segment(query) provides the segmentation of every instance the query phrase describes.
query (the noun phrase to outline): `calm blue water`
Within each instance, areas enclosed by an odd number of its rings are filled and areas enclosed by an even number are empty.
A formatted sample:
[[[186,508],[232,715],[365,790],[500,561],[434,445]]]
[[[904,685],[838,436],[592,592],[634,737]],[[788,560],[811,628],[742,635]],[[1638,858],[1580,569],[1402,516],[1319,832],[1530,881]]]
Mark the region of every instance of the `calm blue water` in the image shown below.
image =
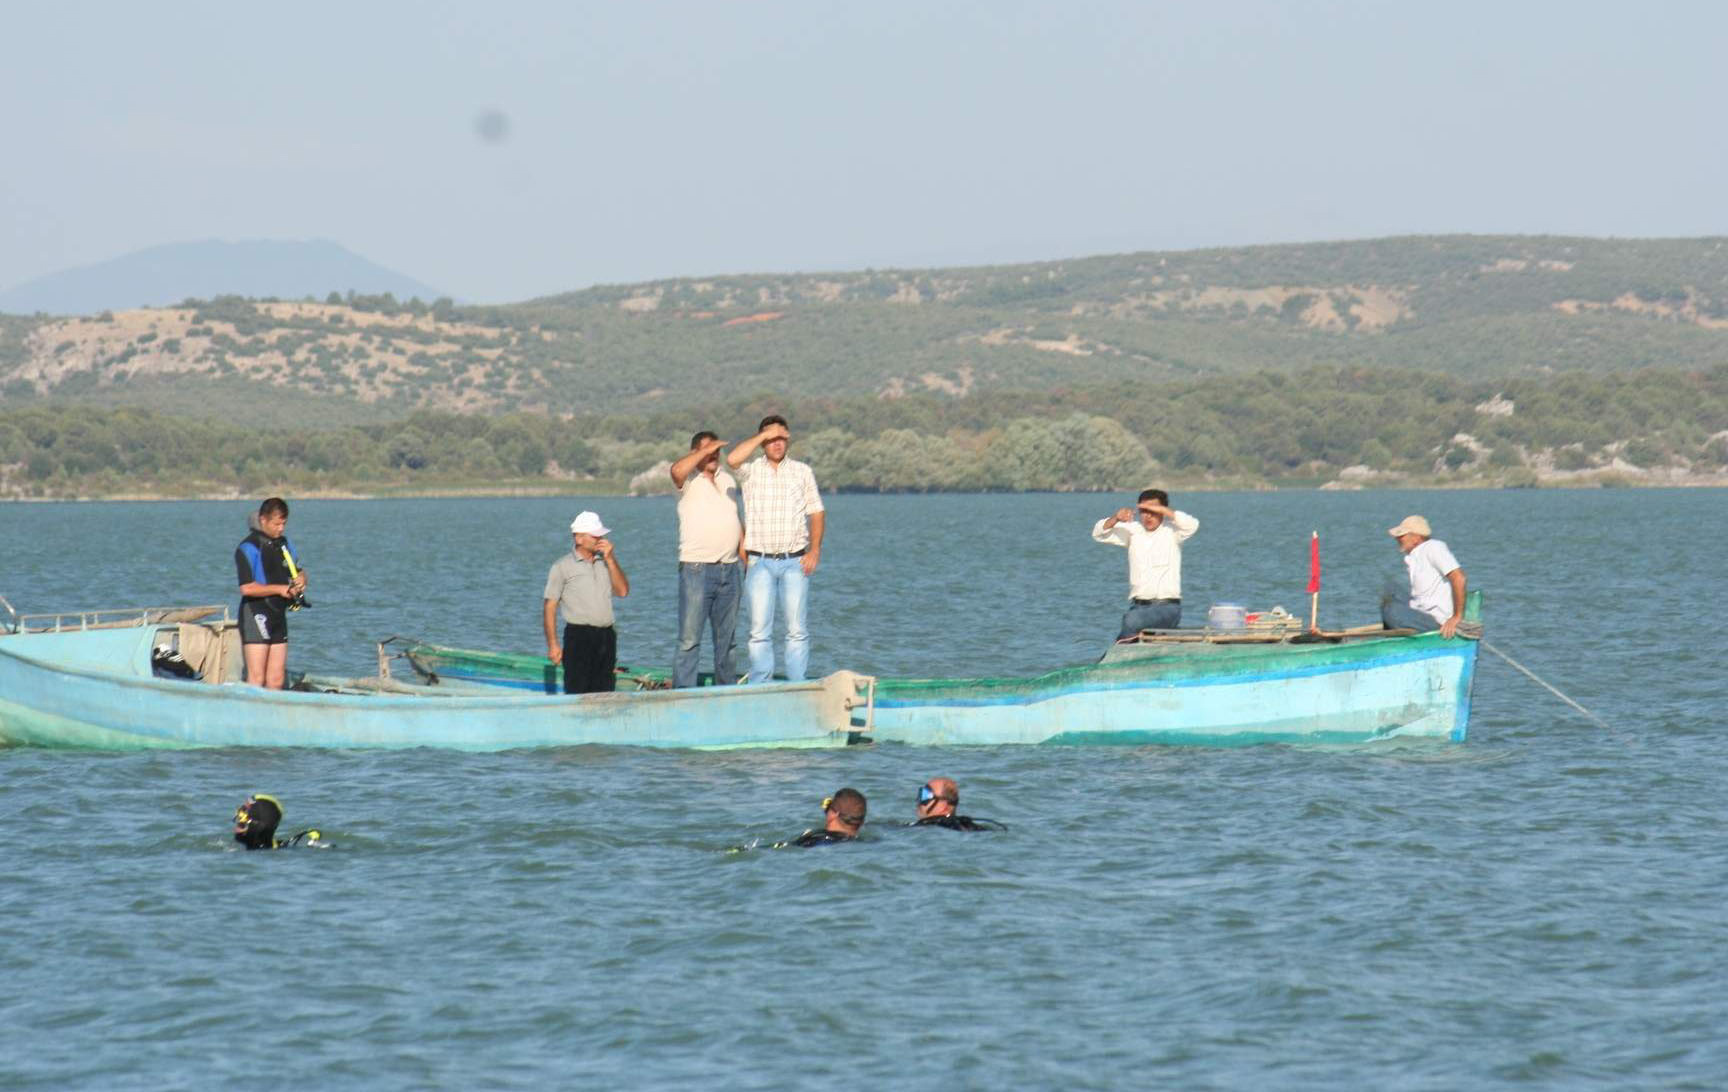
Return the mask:
[[[190,1088],[223,1081],[306,1087],[495,1087],[954,1088],[1718,1088],[1728,1070],[1728,855],[1719,574],[1728,503],[1723,491],[1198,494],[1176,498],[1204,524],[1184,557],[1191,619],[1213,600],[1304,610],[1308,532],[1322,532],[1327,624],[1367,622],[1382,575],[1400,567],[1386,528],[1411,511],[1428,515],[1485,593],[1489,640],[1605,719],[1608,730],[1582,719],[1492,655],[1482,656],[1469,743],[1360,749],[910,749],[689,754],[594,748],[496,754],[251,751],[119,755],[0,749],[0,1087]],[[1092,658],[1115,629],[1125,590],[1125,555],[1088,541],[1087,526],[1125,497],[832,497],[829,546],[813,590],[814,667],[901,673],[1017,673]],[[310,569],[315,609],[295,615],[291,666],[363,673],[372,641],[395,632],[479,647],[537,649],[541,584],[580,500],[296,502],[289,530]],[[0,589],[21,611],[233,599],[232,555],[248,504],[0,505]],[[674,518],[669,500],[599,499],[635,588],[619,611],[624,659],[667,663],[675,613]],[[338,850],[238,854],[226,840],[231,809],[251,790],[282,796],[290,830],[316,822]],[[869,794],[872,821],[861,844],[811,851],[719,852],[814,825],[820,797],[845,783]],[[916,785],[937,773],[959,778],[965,811],[1009,822],[1007,834],[906,831]]]

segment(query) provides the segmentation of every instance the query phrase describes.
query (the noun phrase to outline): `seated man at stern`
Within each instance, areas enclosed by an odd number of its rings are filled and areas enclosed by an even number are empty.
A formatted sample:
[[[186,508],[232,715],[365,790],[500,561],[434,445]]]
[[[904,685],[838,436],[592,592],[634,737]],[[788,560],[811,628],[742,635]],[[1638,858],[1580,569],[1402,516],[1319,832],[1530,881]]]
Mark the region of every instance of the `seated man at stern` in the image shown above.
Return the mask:
[[[1421,515],[1411,515],[1387,531],[1397,542],[1409,575],[1408,596],[1390,583],[1382,599],[1381,610],[1384,627],[1391,629],[1411,629],[1419,632],[1438,631],[1446,638],[1453,637],[1464,614],[1467,592],[1467,577],[1445,542],[1432,538],[1431,524]]]
[[[1141,491],[1135,509],[1123,508],[1096,523],[1091,533],[1095,541],[1128,549],[1131,602],[1123,616],[1117,641],[1133,639],[1141,630],[1173,629],[1180,624],[1182,544],[1199,528],[1199,521],[1186,513],[1170,508],[1168,494],[1159,488]]]

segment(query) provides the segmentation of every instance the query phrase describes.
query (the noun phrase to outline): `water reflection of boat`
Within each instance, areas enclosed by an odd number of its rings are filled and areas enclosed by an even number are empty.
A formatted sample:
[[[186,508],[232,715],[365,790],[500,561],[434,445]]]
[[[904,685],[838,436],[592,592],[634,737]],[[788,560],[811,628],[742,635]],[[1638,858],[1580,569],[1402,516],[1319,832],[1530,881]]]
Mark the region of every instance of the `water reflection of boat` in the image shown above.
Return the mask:
[[[508,692],[492,686],[428,686],[393,678],[383,669],[377,677],[353,679],[296,676],[291,690],[270,691],[238,683],[241,659],[237,630],[221,607],[106,611],[15,617],[0,635],[0,743],[125,749],[158,747],[293,746],[348,748],[440,747],[476,751],[585,744],[707,748],[836,746],[857,740],[868,727],[870,679],[845,671],[805,683],[682,690],[652,689],[572,696]]]

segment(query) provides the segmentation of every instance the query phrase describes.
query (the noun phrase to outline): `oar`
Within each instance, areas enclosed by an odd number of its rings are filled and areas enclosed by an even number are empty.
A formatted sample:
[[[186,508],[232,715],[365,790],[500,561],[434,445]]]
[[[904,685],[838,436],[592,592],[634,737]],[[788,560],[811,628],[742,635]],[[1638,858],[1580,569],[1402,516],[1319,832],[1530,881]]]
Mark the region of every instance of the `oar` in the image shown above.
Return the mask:
[[[1485,640],[1481,640],[1481,644],[1510,665],[1555,695],[1568,705],[1601,727],[1612,732],[1612,728],[1605,722],[1529,669]]]

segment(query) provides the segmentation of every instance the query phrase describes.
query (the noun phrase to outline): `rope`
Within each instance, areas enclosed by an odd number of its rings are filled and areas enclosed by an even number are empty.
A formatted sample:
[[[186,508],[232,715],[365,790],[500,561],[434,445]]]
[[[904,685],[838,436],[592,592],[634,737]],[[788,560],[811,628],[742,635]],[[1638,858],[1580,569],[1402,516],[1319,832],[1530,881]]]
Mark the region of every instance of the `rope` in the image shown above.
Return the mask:
[[[1510,665],[1555,695],[1568,705],[1601,727],[1612,732],[1611,727],[1594,714],[1563,693],[1559,689],[1542,679],[1529,669],[1485,640],[1481,640],[1481,645],[1498,656]]]

